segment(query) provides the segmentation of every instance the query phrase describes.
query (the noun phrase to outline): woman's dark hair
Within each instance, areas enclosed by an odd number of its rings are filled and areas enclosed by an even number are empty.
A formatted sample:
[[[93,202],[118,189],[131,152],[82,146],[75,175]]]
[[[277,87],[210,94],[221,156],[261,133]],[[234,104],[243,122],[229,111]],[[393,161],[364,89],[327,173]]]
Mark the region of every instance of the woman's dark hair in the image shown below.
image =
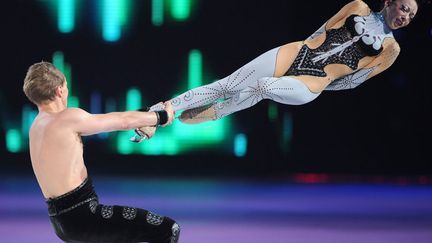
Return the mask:
[[[417,4],[418,8],[418,12],[419,11],[422,5],[429,4],[431,3],[431,0],[415,0]],[[381,9],[384,5],[385,0],[381,0],[380,3],[381,1]],[[390,0],[393,1],[397,1],[395,0]]]
[[[385,2],[385,0],[378,0],[380,1],[372,0],[364,0],[364,2],[368,4],[369,7],[370,5],[371,10],[376,12],[381,10],[384,6]],[[422,6],[431,4],[432,2],[432,0],[415,0],[416,3],[418,8],[416,16],[417,16],[420,11],[423,7]],[[395,0],[390,0],[393,1],[397,1]]]

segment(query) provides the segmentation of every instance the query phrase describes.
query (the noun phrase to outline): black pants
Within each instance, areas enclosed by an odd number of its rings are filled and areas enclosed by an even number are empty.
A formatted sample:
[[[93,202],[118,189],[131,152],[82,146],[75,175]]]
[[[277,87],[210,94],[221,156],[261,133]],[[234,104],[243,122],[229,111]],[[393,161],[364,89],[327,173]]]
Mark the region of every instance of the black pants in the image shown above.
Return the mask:
[[[177,243],[180,233],[180,229],[177,223],[168,217],[164,217],[143,209],[116,205],[112,206],[104,205],[98,203],[98,198],[94,190],[91,180],[88,178],[78,187],[72,191],[58,197],[47,200],[49,214],[51,222],[58,237],[66,242],[101,242],[105,243],[114,242],[119,243],[138,242],[161,243]]]

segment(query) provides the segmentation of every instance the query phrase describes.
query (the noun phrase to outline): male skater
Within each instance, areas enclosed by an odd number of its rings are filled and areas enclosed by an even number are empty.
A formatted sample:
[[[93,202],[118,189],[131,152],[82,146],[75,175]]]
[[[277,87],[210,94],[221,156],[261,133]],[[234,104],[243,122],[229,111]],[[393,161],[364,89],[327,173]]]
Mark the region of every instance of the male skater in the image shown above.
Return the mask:
[[[132,129],[137,127],[150,126],[165,126],[171,124],[174,117],[174,113],[170,102],[164,102],[164,110],[153,112],[131,111],[93,115],[79,108],[67,108],[68,89],[65,77],[55,66],[48,62],[39,62],[30,66],[24,81],[23,89],[28,99],[38,107],[39,112],[32,125],[29,133],[30,143],[30,153],[33,169],[40,187],[48,205],[49,217],[58,237],[66,242],[122,242],[177,243],[180,231],[179,225],[173,220],[143,209],[116,205],[112,206],[99,204],[97,195],[94,189],[83,159],[83,146],[81,137],[98,133]]]

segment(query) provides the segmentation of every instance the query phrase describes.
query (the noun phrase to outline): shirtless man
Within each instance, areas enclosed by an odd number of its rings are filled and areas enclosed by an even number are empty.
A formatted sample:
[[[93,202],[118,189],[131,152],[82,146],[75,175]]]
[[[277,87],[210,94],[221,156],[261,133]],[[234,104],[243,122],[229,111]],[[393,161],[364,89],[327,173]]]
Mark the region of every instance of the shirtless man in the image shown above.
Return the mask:
[[[132,129],[137,127],[154,126],[165,126],[171,124],[175,114],[169,101],[164,103],[165,110],[154,112],[130,111],[94,115],[78,108],[67,108],[68,91],[66,77],[54,66],[48,62],[39,62],[30,66],[24,81],[23,89],[28,99],[38,107],[39,112],[32,125],[29,133],[30,143],[30,154],[33,169],[42,192],[47,202],[50,220],[58,237],[66,242],[139,242],[162,243],[177,243],[180,231],[178,224],[170,218],[161,216],[143,209],[116,205],[112,206],[99,204],[97,195],[94,189],[83,159],[83,148],[81,137],[98,133]]]

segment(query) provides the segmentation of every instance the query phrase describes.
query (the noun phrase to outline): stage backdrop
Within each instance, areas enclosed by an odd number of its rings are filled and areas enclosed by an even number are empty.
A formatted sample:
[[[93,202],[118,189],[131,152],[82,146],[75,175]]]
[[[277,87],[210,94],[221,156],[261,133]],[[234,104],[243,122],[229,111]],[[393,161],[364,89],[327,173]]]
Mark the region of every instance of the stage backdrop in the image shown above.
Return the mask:
[[[35,62],[50,61],[66,74],[70,91],[69,107],[80,107],[92,113],[133,110],[167,100],[189,89],[223,78],[265,51],[289,42],[305,39],[349,1],[296,1],[274,0],[265,1],[155,0],[142,1],[124,0],[48,0],[30,1],[19,0],[2,2],[1,35],[2,70],[0,98],[1,116],[0,166],[4,171],[31,172],[28,150],[28,130],[37,112],[36,107],[27,100],[22,91],[22,84],[28,67]],[[198,125],[187,125],[176,121],[171,127],[161,128],[151,140],[136,144],[128,142],[133,133],[129,131],[101,134],[83,138],[87,164],[95,171],[110,173],[165,173],[177,175],[229,174],[280,175],[296,172],[424,174],[432,172],[432,165],[429,152],[431,145],[431,86],[430,69],[432,22],[431,7],[427,6],[409,28],[394,33],[402,49],[400,56],[391,68],[353,90],[335,92],[327,91],[311,103],[300,106],[287,106],[265,100],[251,108],[219,120]],[[366,1],[374,10],[379,8],[379,1]]]

